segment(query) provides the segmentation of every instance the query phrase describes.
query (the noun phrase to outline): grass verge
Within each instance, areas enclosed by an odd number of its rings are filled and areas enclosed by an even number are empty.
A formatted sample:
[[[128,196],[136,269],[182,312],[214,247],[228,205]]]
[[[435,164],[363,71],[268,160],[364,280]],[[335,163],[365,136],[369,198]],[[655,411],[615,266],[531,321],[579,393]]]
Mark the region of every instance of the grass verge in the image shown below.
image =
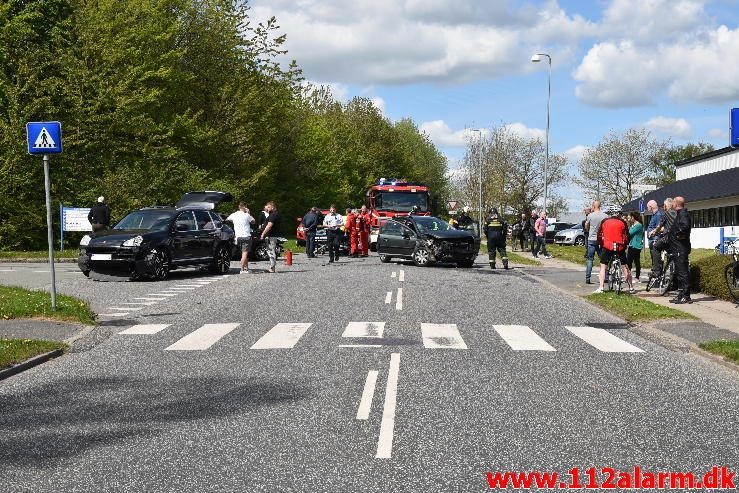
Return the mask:
[[[288,239],[288,241],[284,243],[283,247],[285,251],[289,250],[293,252],[294,253],[305,253],[306,251],[306,247],[304,246],[298,246],[297,244],[297,240],[295,239]]]
[[[699,347],[712,353],[722,356],[727,360],[739,364],[739,340],[733,340],[729,341],[725,340],[720,340],[718,341],[713,341],[701,343],[700,342]]]
[[[665,319],[697,319],[697,317],[683,311],[660,305],[638,297],[629,295],[624,293],[620,294],[605,292],[607,293],[590,294],[584,298],[600,306],[610,312],[629,322]]]
[[[534,259],[527,255],[520,255],[517,253],[511,252],[507,252],[509,260],[513,263],[526,265],[539,266],[543,264],[539,261]]]
[[[47,249],[42,251],[0,251],[0,259],[48,259],[48,253]],[[63,251],[55,251],[54,254],[55,258],[77,258],[79,251],[76,249],[67,249]]]
[[[39,355],[45,353],[58,349],[66,350],[66,344],[59,342],[43,340],[21,339],[0,339],[0,370],[20,363],[26,360]]]
[[[43,291],[32,291],[20,287],[0,286],[0,319],[37,318],[45,318],[89,324],[94,324],[94,315],[87,303],[75,297],[57,294],[57,311],[51,311],[51,298],[50,293]]]
[[[582,246],[567,245],[547,244],[548,251],[556,258],[572,262],[581,265],[585,265],[586,260],[585,258],[586,248]],[[690,262],[693,263],[705,258],[716,255],[715,251],[711,249],[692,249],[690,256]],[[641,253],[641,259],[642,275],[647,274],[652,264],[648,248],[644,248]],[[597,254],[596,253],[594,261],[595,265],[599,262]]]

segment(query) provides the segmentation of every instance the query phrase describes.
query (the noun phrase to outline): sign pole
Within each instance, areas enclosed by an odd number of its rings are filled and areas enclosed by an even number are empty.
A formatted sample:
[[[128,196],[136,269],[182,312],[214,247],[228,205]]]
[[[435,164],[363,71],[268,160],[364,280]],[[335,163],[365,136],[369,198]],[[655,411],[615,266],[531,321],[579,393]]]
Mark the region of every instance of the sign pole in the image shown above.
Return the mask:
[[[52,311],[56,311],[56,292],[55,275],[53,241],[53,228],[51,210],[50,187],[49,155],[44,153],[43,157],[45,181],[46,210],[47,216],[47,229],[48,237],[49,259],[51,278],[51,303]]]

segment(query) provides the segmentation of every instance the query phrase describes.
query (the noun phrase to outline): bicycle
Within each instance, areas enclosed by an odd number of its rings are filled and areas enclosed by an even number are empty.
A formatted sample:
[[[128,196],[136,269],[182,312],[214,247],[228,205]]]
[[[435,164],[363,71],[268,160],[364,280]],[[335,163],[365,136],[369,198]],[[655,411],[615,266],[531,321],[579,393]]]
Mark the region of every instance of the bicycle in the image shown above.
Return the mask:
[[[613,245],[613,255],[611,258],[607,267],[608,285],[610,290],[620,294],[624,280],[623,277],[622,266],[618,250],[618,244],[614,242]]]
[[[735,240],[732,244],[728,246],[728,253],[732,254],[733,261],[724,268],[724,276],[726,281],[729,294],[732,299],[735,303],[739,303],[739,240]]]
[[[675,272],[675,264],[673,256],[666,250],[662,252],[661,259],[662,268],[660,275],[655,277],[650,275],[649,279],[646,286],[646,290],[647,292],[656,287],[659,295],[663,296],[668,293],[673,283]]]

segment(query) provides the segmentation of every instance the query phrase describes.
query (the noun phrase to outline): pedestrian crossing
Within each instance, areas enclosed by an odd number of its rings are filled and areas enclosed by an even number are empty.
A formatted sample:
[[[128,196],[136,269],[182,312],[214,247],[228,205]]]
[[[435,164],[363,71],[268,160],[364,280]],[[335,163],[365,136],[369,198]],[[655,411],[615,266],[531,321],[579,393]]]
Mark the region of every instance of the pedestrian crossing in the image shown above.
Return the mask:
[[[485,340],[510,351],[537,352],[556,352],[560,350],[527,325],[493,325],[483,332],[475,331],[475,341],[481,333]],[[590,326],[563,326],[556,338],[570,337],[600,352],[607,353],[644,353],[642,349],[604,329]],[[168,345],[164,351],[205,351],[219,344],[227,344],[221,340],[233,332],[244,327],[240,322],[205,324]],[[314,323],[278,323],[264,333],[250,346],[250,350],[289,350],[299,345],[313,327]],[[465,332],[456,324],[421,323],[420,328],[420,342],[425,350],[462,351],[470,349],[465,339]],[[388,329],[386,322],[349,322],[343,329],[341,336],[336,338],[336,348],[381,348],[386,346],[383,342]],[[124,336],[154,336],[174,327],[170,324],[140,324],[126,328],[118,333]]]

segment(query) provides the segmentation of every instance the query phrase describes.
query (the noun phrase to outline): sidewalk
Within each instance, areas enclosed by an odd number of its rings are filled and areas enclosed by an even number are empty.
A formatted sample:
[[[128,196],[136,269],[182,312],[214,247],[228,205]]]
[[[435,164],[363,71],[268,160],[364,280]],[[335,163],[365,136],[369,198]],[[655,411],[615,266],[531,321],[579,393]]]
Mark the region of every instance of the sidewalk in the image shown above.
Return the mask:
[[[668,332],[695,344],[706,341],[722,339],[739,339],[739,306],[701,293],[696,293],[692,296],[693,304],[674,305],[668,302],[675,294],[661,296],[655,292],[646,292],[644,283],[635,283],[636,295],[656,304],[678,309],[697,317],[701,321],[658,321],[650,324],[659,329]],[[585,285],[585,267],[566,261],[553,258],[551,259],[540,259],[542,266],[524,266],[525,271],[578,296],[585,296],[592,293],[598,286],[598,274],[594,267],[592,280],[595,284]]]

